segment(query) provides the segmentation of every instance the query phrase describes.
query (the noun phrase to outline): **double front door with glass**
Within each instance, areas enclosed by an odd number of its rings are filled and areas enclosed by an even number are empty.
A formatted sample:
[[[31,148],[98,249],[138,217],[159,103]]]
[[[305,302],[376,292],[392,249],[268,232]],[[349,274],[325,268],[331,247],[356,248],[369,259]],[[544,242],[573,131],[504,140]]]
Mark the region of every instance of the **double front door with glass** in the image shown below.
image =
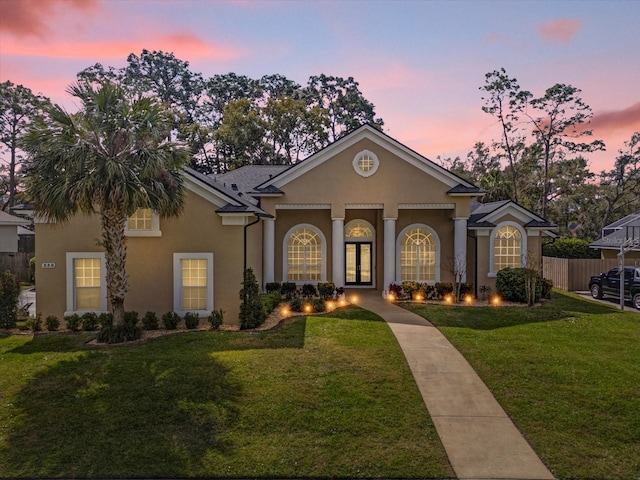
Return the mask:
[[[346,285],[372,285],[372,242],[347,242],[345,245],[345,281]]]

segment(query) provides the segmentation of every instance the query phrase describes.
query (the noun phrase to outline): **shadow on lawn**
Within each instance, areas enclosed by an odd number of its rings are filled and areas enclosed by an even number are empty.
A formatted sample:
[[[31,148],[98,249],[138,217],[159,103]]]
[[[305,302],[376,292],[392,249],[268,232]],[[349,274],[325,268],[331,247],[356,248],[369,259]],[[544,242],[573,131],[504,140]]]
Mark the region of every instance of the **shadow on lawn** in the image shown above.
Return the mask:
[[[237,419],[236,405],[241,394],[240,384],[234,380],[228,369],[213,359],[208,349],[190,349],[179,355],[156,348],[161,341],[127,350],[85,350],[76,359],[63,361],[39,374],[24,387],[12,404],[18,413],[5,436],[6,442],[0,453],[0,464],[10,465],[9,476],[100,477],[116,476],[151,477],[161,475],[189,476],[197,473],[207,450],[222,451],[234,447],[223,440],[225,432]]]
[[[8,465],[11,470],[0,475],[35,477],[114,477],[200,476],[207,470],[204,464],[208,452],[226,453],[236,448],[224,435],[238,420],[238,407],[243,389],[231,370],[215,359],[213,353],[253,349],[300,348],[304,345],[306,319],[300,318],[275,330],[248,334],[233,332],[195,332],[176,335],[141,344],[100,348],[86,347],[80,335],[40,336],[8,353],[33,354],[71,353],[75,358],[61,361],[37,375],[13,398],[13,407],[18,413],[4,431],[5,444],[0,450],[0,465]]]

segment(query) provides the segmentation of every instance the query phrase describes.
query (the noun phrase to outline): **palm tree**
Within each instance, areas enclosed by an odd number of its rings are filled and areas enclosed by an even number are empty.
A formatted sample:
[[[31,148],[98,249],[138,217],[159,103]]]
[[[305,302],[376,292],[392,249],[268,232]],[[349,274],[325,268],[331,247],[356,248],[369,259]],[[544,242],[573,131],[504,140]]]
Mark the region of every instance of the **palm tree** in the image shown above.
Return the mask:
[[[121,86],[106,82],[95,87],[88,84],[73,84],[66,91],[82,102],[79,113],[69,114],[57,104],[47,109],[46,115],[35,120],[25,138],[25,148],[30,154],[27,170],[27,194],[37,214],[48,220],[64,222],[80,212],[99,215],[101,222],[101,244],[105,251],[107,294],[116,326],[124,324],[124,301],[128,290],[126,270],[126,244],[125,229],[127,218],[140,208],[150,208],[159,213],[161,217],[176,216],[181,212],[184,202],[184,192],[181,169],[188,161],[188,151],[184,146],[169,140],[172,121],[171,112],[151,98],[136,98]]]

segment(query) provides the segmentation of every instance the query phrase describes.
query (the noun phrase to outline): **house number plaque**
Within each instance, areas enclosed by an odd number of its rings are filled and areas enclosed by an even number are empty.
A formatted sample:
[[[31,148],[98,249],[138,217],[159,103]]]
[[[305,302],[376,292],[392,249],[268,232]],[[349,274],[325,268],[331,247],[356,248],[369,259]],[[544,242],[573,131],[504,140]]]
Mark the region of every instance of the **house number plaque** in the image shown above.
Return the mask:
[[[42,263],[42,265],[41,265],[43,269],[51,269],[55,268],[55,263]]]

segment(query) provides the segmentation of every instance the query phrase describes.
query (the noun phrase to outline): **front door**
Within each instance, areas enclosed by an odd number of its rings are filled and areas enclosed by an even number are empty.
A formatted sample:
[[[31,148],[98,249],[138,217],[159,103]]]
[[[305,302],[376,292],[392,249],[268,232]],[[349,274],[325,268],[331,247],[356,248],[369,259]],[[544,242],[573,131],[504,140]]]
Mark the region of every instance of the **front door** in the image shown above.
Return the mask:
[[[345,245],[345,285],[372,285],[372,242],[347,242]]]

